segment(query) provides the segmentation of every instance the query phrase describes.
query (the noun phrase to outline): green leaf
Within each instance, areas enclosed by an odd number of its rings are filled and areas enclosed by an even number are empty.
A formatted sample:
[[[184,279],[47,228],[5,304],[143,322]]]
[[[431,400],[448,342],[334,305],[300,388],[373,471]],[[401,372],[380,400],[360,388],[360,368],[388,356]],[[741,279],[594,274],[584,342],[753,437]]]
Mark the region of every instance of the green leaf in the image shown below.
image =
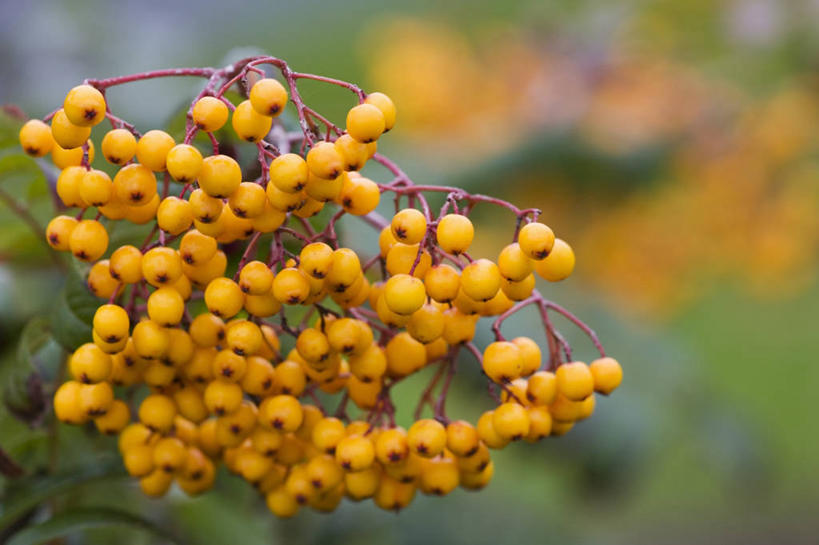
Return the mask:
[[[133,530],[141,530],[165,541],[175,543],[180,543],[170,532],[159,527],[154,523],[146,519],[124,511],[107,508],[79,508],[58,514],[46,521],[26,528],[15,534],[7,541],[7,545],[34,545],[41,544],[56,538],[66,536],[86,529],[113,526],[122,527],[124,532],[129,532]]]
[[[37,423],[46,408],[45,397],[42,387],[42,376],[36,364],[38,356],[42,351],[48,360],[46,367],[55,368],[62,354],[52,351],[47,352],[43,350],[52,339],[50,331],[48,319],[44,317],[36,317],[29,321],[21,333],[18,345],[16,362],[7,377],[3,392],[3,402],[10,412],[20,419],[32,424]]]
[[[68,351],[72,351],[82,344],[92,341],[92,328],[89,322],[83,321],[71,308],[66,298],[65,289],[56,299],[53,311],[51,315],[51,327],[54,337],[60,345]]]
[[[114,461],[110,460],[92,464],[70,470],[60,474],[43,476],[34,476],[16,481],[14,485],[0,500],[0,533],[6,529],[21,517],[47,499],[67,492],[79,486],[93,481],[124,476],[125,472]]]

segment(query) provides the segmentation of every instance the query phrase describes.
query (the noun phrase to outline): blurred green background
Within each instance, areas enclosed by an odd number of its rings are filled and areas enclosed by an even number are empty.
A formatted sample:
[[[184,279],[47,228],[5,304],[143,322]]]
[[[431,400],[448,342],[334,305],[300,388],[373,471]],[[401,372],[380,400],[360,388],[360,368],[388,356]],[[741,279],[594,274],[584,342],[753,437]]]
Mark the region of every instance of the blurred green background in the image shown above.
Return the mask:
[[[814,28],[819,2],[774,0],[617,2],[424,2],[369,1],[241,2],[16,2],[0,1],[0,104],[16,104],[31,118],[46,115],[82,78],[112,76],[163,67],[221,65],[248,54],[268,53],[288,60],[295,69],[340,78],[391,94],[399,110],[398,126],[380,146],[418,182],[456,184],[544,210],[544,220],[575,247],[578,264],[573,278],[542,289],[591,324],[626,371],[623,388],[598,404],[595,416],[562,438],[512,446],[497,454],[494,482],[477,494],[458,490],[445,499],[420,497],[399,516],[347,501],[332,515],[303,512],[295,520],[277,521],[244,483],[221,474],[215,492],[191,501],[176,491],[161,500],[146,500],[127,479],[92,481],[52,501],[60,504],[127,507],[195,544],[318,543],[706,543],[816,543],[819,496],[819,436],[815,421],[819,368],[814,362],[817,351],[819,156],[817,133],[819,39]],[[28,375],[19,368],[18,340],[29,318],[51,312],[64,277],[21,220],[0,203],[0,371],[6,405]],[[58,452],[50,463],[41,447],[55,430],[21,423],[0,407],[0,446],[29,469],[83,467],[90,475],[112,462],[113,442],[60,425]],[[113,110],[142,129],[165,125],[201,82],[181,79],[130,85],[108,95]],[[16,199],[29,201],[41,222],[48,216],[44,178],[34,163],[18,156],[15,120],[5,115],[0,126],[0,186]],[[449,413],[474,417],[490,405],[476,373],[466,372],[457,381]],[[68,543],[153,543],[150,533],[115,527],[73,533]],[[340,122],[351,97],[330,88],[305,84],[304,100]],[[491,256],[506,235],[486,216],[478,225],[477,254]],[[22,506],[12,483],[0,477],[0,518]],[[506,327],[536,336],[531,315],[523,313]],[[592,347],[562,323],[581,358],[592,357]],[[408,408],[423,383],[419,380],[398,390]]]

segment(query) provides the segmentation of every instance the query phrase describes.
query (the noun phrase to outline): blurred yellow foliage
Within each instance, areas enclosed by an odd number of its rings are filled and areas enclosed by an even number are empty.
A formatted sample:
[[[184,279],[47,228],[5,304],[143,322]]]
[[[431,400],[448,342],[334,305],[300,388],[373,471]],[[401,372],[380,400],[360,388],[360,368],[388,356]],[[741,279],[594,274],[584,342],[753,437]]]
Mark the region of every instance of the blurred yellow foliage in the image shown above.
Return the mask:
[[[421,146],[442,159],[459,150],[468,156],[498,154],[510,150],[535,132],[569,129],[604,155],[624,155],[649,147],[666,149],[668,160],[653,182],[600,198],[581,196],[570,180],[556,183],[533,171],[512,183],[531,206],[541,206],[549,223],[577,243],[578,275],[626,307],[655,316],[669,315],[713,286],[734,285],[763,297],[794,296],[810,285],[816,273],[819,241],[819,168],[816,124],[819,103],[811,80],[795,80],[764,99],[748,97],[728,82],[711,79],[694,67],[672,61],[617,51],[602,60],[564,52],[519,30],[499,29],[480,46],[473,46],[455,28],[409,20],[399,20],[380,25],[373,34],[370,83],[395,97],[401,110],[403,127]]]

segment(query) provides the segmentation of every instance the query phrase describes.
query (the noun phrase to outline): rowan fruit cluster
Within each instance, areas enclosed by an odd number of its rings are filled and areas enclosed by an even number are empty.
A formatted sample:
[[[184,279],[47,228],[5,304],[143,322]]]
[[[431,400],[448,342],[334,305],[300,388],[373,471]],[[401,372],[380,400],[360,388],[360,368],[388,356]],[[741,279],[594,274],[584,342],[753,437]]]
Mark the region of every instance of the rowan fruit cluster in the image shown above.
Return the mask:
[[[57,418],[69,424],[93,424],[101,433],[116,435],[125,467],[148,496],[162,496],[173,483],[191,496],[212,488],[220,464],[258,489],[274,514],[288,518],[305,506],[331,512],[345,496],[354,502],[370,498],[380,507],[396,511],[408,505],[417,492],[444,496],[455,488],[480,489],[488,484],[495,470],[489,453],[519,439],[532,442],[563,434],[595,410],[595,393],[608,395],[621,383],[621,365],[604,353],[594,333],[567,310],[539,295],[535,275],[555,283],[571,275],[575,259],[571,247],[538,219],[539,210],[522,210],[504,201],[450,187],[415,185],[393,162],[377,153],[377,140],[396,124],[396,108],[388,96],[336,80],[292,71],[286,63],[273,57],[252,57],[223,69],[184,69],[89,81],[70,90],[61,108],[44,121],[31,120],[19,131],[22,148],[35,158],[49,154],[60,170],[55,189],[63,205],[80,211],[58,215],[47,225],[47,244],[90,264],[87,288],[103,301],[94,314],[92,337],[68,358],[69,379],[57,389],[52,402]],[[109,110],[105,94],[113,86],[140,79],[181,75],[204,77],[208,83],[191,105],[183,141],[159,129],[142,134]],[[445,402],[462,349],[482,367],[496,403],[474,423],[446,416]],[[480,202],[506,208],[514,214],[511,240],[494,260],[469,256],[475,230],[468,213]],[[358,98],[341,129],[302,102],[295,82],[310,78],[349,89]],[[426,367],[436,367],[407,428],[397,426],[390,388]],[[534,339],[520,336],[507,341],[499,331],[504,320],[529,304],[539,308],[548,345],[547,359]],[[368,257],[342,245],[335,226],[344,215],[358,216],[380,231],[378,248]],[[589,365],[572,359],[570,347],[550,322],[552,312],[567,317],[591,337],[601,356]],[[248,179],[251,167],[220,151],[217,134],[229,121],[233,137],[256,147],[258,176]],[[155,225],[143,244],[109,247],[108,226],[121,221]],[[99,145],[113,175],[95,167],[91,128],[107,120],[111,125]],[[481,317],[492,317],[496,340],[481,351],[472,342]],[[379,163],[394,179],[380,184],[359,173],[367,162]],[[389,221],[375,211],[384,194],[393,194],[396,211]],[[280,117],[291,102],[300,130],[289,132]],[[446,196],[439,213],[432,212],[426,194]],[[234,105],[224,94],[236,85],[247,98]],[[263,70],[277,70],[284,84]],[[326,208],[330,219],[314,218]],[[341,400],[327,407],[333,393]]]

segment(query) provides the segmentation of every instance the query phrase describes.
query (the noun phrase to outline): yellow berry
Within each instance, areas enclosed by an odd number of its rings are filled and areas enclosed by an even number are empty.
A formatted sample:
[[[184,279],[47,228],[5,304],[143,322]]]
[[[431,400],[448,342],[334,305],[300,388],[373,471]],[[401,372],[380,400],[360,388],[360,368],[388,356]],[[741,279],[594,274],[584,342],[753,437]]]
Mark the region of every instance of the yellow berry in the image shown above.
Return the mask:
[[[198,178],[198,182],[201,189],[209,196],[221,199],[229,197],[239,186],[242,180],[242,173],[239,164],[231,157],[224,155],[215,155],[206,157],[203,161]]]
[[[434,300],[440,303],[447,303],[452,301],[457,297],[460,287],[460,274],[453,268],[446,264],[442,264],[431,267],[424,277],[424,283],[427,294]]]
[[[427,225],[425,217],[423,213],[415,209],[410,208],[399,211],[393,218],[391,222],[391,231],[396,240],[405,244],[415,244],[421,242],[426,232]]]
[[[256,82],[250,89],[249,98],[251,104],[255,111],[262,115],[267,116],[276,117],[281,114],[288,100],[288,93],[282,84],[277,80],[270,78],[265,78]]]
[[[229,115],[229,111],[225,103],[217,97],[207,96],[198,100],[194,105],[192,112],[194,123],[202,130],[206,132],[212,132],[221,128],[226,122]]]
[[[380,200],[380,191],[376,183],[369,179],[359,176],[345,176],[338,199],[345,211],[353,215],[362,216],[374,211]]]
[[[314,175],[325,180],[330,179],[334,179],[343,172],[344,162],[342,156],[333,143],[327,142],[318,142],[309,151],[306,158],[306,162],[309,169]]]
[[[138,140],[136,151],[137,161],[154,172],[161,172],[166,170],[166,159],[170,151],[175,145],[174,139],[166,132],[159,130],[151,130],[146,133]]]
[[[138,411],[138,415],[141,423],[153,430],[158,432],[165,433],[171,429],[177,412],[176,406],[171,398],[167,396],[159,394],[152,394],[145,398],[140,405]]]
[[[592,394],[594,390],[594,377],[592,372],[585,363],[577,361],[563,364],[559,366],[555,372],[557,391],[568,399],[574,401],[579,401],[584,399]]]
[[[483,372],[492,380],[499,383],[506,383],[520,377],[523,364],[523,360],[520,349],[515,344],[505,341],[494,342],[487,346],[483,355]]]
[[[136,324],[132,333],[132,338],[135,351],[142,358],[151,360],[160,358],[165,355],[169,347],[170,339],[166,330],[156,323],[150,320],[143,320]]]
[[[516,440],[524,437],[529,433],[530,425],[529,414],[525,407],[515,402],[508,402],[500,405],[493,411],[492,424],[497,434],[504,439]]]
[[[547,226],[541,223],[533,222],[522,227],[518,236],[518,242],[522,251],[529,257],[534,260],[540,261],[547,257],[550,253],[555,243],[555,236],[552,230]]]
[[[127,312],[122,307],[112,304],[107,304],[99,307],[94,314],[93,323],[93,330],[107,343],[115,343],[128,337],[130,321]]]
[[[518,243],[513,243],[503,248],[499,255],[497,264],[500,274],[506,279],[512,281],[517,282],[522,280],[532,273],[533,265],[528,255],[523,251]]]
[[[103,95],[99,90],[87,84],[82,84],[71,89],[64,100],[63,107],[65,114],[71,122],[76,125],[88,127],[93,126],[103,121],[105,117],[106,103]]]
[[[181,183],[189,183],[196,179],[201,169],[203,162],[203,157],[197,148],[188,144],[178,144],[168,151],[166,159],[166,166],[169,174],[176,180]]]
[[[100,207],[108,203],[112,197],[113,191],[113,185],[110,177],[103,171],[92,169],[85,173],[80,182],[79,189],[79,193],[82,200],[89,205],[93,206]]]
[[[55,142],[54,143],[51,152],[51,158],[57,168],[64,169],[70,166],[79,166],[82,164],[86,151],[81,147],[65,149]],[[92,141],[89,139],[85,142],[87,145],[87,159],[88,164],[92,164],[95,156],[95,149]]]
[[[561,281],[571,275],[575,265],[575,257],[572,249],[563,239],[555,239],[553,247],[547,257],[534,263],[535,271],[543,278],[549,281],[554,282]]]
[[[207,285],[204,296],[205,302],[210,312],[219,317],[224,318],[230,318],[234,316],[241,310],[244,300],[244,295],[238,284],[231,279],[222,277],[214,280]]]
[[[409,375],[419,370],[425,366],[427,362],[426,357],[426,351],[423,344],[413,338],[405,331],[394,336],[387,344],[385,348],[385,353],[387,360],[387,372],[390,377],[398,378]]]
[[[184,300],[180,293],[172,287],[164,287],[156,290],[148,297],[147,304],[147,313],[151,320],[162,326],[170,326],[178,324],[181,320],[184,312],[185,306]]]
[[[123,167],[118,171],[113,180],[114,188],[117,197],[121,202],[131,206],[138,206],[148,204],[157,193],[156,177],[150,169],[143,165],[134,163]]]
[[[464,420],[458,420],[450,422],[446,427],[447,437],[446,446],[452,453],[459,457],[470,457],[478,451],[480,444],[480,438],[476,428],[471,424]]]
[[[79,223],[75,218],[64,215],[59,215],[52,219],[49,223],[46,229],[46,239],[49,245],[54,249],[60,251],[69,251],[70,247],[69,242],[71,234]]]
[[[89,138],[91,131],[91,126],[80,126],[73,123],[68,119],[64,109],[59,109],[54,115],[51,121],[51,130],[52,136],[56,144],[65,149],[77,148],[83,145]]]
[[[259,419],[260,423],[272,429],[287,432],[294,432],[301,426],[304,416],[303,410],[297,398],[291,395],[278,395],[273,397],[267,398],[263,401],[259,408]]]
[[[430,458],[434,457],[443,452],[447,442],[447,435],[445,427],[438,420],[428,419],[419,419],[409,429],[407,433],[407,441],[411,451],[423,457]]]
[[[618,362],[613,358],[609,357],[602,357],[593,361],[589,366],[594,380],[594,390],[607,396],[619,386],[622,380],[623,373],[622,368]]]
[[[499,291],[502,279],[500,273],[496,264],[487,259],[479,259],[474,261],[464,268],[461,274],[461,288],[467,296],[476,301],[487,301],[494,297]]]
[[[193,221],[193,209],[189,202],[174,196],[169,196],[162,200],[159,205],[156,216],[158,225],[161,229],[173,235],[177,235],[189,229]]]
[[[83,261],[92,262],[97,260],[104,254],[107,249],[109,238],[105,227],[99,222],[95,220],[82,220],[76,226],[71,233],[69,240],[69,244],[70,250],[74,256]]]
[[[211,413],[219,416],[233,413],[240,407],[243,397],[243,392],[240,384],[226,380],[218,379],[209,383],[204,392],[204,401],[206,406]]]
[[[521,336],[513,339],[511,342],[517,346],[520,351],[522,359],[521,376],[525,377],[533,374],[540,368],[542,355],[539,346],[530,338]]]
[[[385,122],[385,127],[384,132],[386,132],[393,128],[396,118],[396,108],[390,97],[383,93],[379,92],[374,92],[369,94],[365,100],[365,104],[371,104],[377,107],[383,114]]]
[[[375,450],[372,441],[363,435],[357,434],[353,434],[341,439],[337,445],[335,451],[335,459],[340,466],[347,471],[352,472],[362,471],[371,467],[375,460]]]
[[[177,252],[171,248],[165,247],[157,247],[147,251],[143,256],[141,263],[143,276],[147,282],[156,287],[161,287],[167,285],[172,285],[179,279],[182,274],[182,262]]]
[[[56,182],[56,190],[58,195],[65,206],[84,208],[89,204],[85,202],[80,195],[80,190],[82,179],[87,171],[84,167],[76,166],[71,166],[62,170]]]
[[[439,220],[436,231],[437,244],[446,252],[454,254],[458,254],[466,251],[471,244],[474,237],[474,228],[472,222],[465,216],[457,214],[448,214]]]
[[[130,161],[136,153],[137,145],[137,140],[133,133],[123,128],[114,129],[106,133],[101,143],[101,147],[102,153],[106,160],[115,165],[124,165]]]
[[[237,135],[240,138],[249,142],[255,142],[264,138],[268,133],[272,125],[272,117],[261,114],[255,110],[250,100],[245,100],[238,105],[234,111],[232,117],[232,126]]]
[[[54,145],[54,140],[52,136],[51,131],[47,124],[37,119],[31,119],[25,123],[19,132],[19,139],[22,149],[29,155],[35,157],[42,157],[49,153],[52,149]]]
[[[383,297],[390,310],[398,314],[405,315],[410,315],[422,307],[426,298],[426,294],[423,282],[419,279],[407,274],[398,274],[390,278],[386,283],[384,287]]]
[[[350,109],[347,115],[346,122],[347,132],[356,140],[363,143],[368,143],[378,139],[385,129],[385,116],[379,108],[371,104],[360,104]]]
[[[344,170],[349,171],[356,171],[360,170],[371,156],[370,150],[370,146],[376,143],[369,144],[361,143],[348,134],[343,134],[333,143],[343,158]]]
[[[264,188],[257,183],[249,182],[242,182],[236,190],[229,197],[228,203],[232,212],[237,216],[241,218],[254,218],[259,216],[264,212],[267,196]]]

